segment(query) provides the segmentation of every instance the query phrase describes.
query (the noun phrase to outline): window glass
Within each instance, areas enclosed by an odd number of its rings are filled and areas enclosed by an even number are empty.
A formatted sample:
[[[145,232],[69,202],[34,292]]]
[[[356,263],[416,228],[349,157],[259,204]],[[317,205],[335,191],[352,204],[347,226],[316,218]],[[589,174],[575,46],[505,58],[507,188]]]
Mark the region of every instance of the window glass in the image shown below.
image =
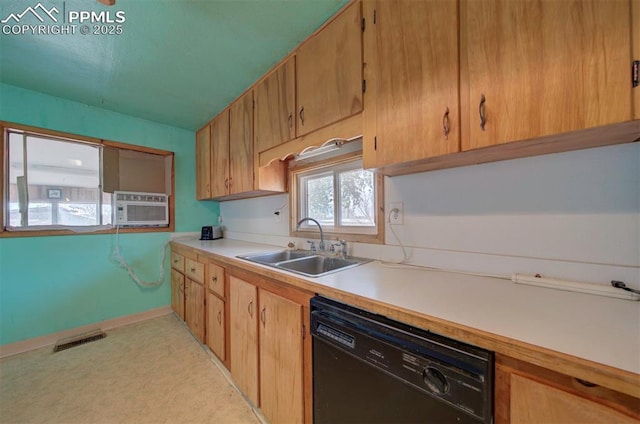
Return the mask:
[[[9,133],[9,188],[9,225],[16,228],[47,225],[88,226],[102,225],[102,217],[95,212],[101,209],[100,194],[100,146],[46,138],[29,134]]]
[[[306,183],[306,196],[308,216],[313,217],[323,225],[334,225],[334,193],[333,174],[323,176],[307,178]]]
[[[346,162],[336,163],[300,171],[294,173],[298,181],[296,193],[298,207],[297,211],[296,222],[305,217],[313,218],[320,223],[325,231],[338,233],[355,234],[377,234],[377,220],[376,211],[377,193],[375,172],[362,169],[362,163],[361,159]],[[301,225],[300,229],[306,231],[317,231],[315,225],[306,222]]]
[[[374,174],[370,171],[359,169],[339,173],[340,199],[341,210],[340,217],[340,226],[375,226],[375,209],[374,205],[375,199]]]

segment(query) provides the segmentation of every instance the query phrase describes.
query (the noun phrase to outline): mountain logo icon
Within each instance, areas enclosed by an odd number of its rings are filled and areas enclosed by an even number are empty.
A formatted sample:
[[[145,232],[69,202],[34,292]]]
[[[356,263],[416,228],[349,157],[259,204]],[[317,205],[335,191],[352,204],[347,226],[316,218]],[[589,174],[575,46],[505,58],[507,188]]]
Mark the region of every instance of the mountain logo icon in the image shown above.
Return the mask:
[[[56,17],[53,15],[60,13],[56,7],[53,7],[49,10],[40,3],[38,3],[35,7],[28,6],[23,12],[18,14],[12,13],[4,19],[0,21],[2,24],[6,24],[12,20],[16,23],[19,23],[22,18],[26,15],[31,14],[37,18],[41,23],[45,22],[43,16],[50,18],[54,22],[58,22]]]

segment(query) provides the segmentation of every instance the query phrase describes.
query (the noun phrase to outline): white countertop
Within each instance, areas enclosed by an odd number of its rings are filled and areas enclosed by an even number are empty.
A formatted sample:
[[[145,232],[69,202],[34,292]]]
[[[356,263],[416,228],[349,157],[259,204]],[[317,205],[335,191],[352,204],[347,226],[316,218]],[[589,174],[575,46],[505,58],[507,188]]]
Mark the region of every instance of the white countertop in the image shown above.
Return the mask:
[[[617,299],[516,284],[506,280],[383,264],[379,260],[356,267],[317,278],[310,278],[282,271],[303,280],[373,300],[413,312],[426,315],[581,358],[635,373],[640,375],[640,302]],[[226,257],[271,251],[283,250],[281,247],[230,240],[202,241],[189,237],[172,240],[184,245]]]

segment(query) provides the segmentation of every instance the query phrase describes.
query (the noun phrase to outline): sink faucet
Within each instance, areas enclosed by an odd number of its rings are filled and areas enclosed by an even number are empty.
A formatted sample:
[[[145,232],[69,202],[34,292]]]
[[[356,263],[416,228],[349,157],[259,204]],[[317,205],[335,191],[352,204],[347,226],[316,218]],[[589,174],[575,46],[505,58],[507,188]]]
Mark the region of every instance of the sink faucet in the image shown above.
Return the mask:
[[[324,253],[325,249],[325,248],[323,232],[321,225],[318,221],[314,219],[309,217],[305,217],[298,221],[296,229],[299,229],[300,225],[304,222],[306,221],[310,221],[314,223],[318,226],[320,233],[320,238],[319,251]]]

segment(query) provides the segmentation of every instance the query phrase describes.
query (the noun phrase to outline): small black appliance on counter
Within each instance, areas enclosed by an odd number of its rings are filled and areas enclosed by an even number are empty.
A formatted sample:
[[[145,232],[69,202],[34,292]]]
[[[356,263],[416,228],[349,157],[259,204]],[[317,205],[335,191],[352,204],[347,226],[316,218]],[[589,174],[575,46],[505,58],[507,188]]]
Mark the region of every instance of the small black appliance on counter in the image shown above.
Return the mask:
[[[222,233],[221,227],[219,226],[203,226],[201,230],[201,235],[200,240],[214,240],[221,239],[223,238]]]

